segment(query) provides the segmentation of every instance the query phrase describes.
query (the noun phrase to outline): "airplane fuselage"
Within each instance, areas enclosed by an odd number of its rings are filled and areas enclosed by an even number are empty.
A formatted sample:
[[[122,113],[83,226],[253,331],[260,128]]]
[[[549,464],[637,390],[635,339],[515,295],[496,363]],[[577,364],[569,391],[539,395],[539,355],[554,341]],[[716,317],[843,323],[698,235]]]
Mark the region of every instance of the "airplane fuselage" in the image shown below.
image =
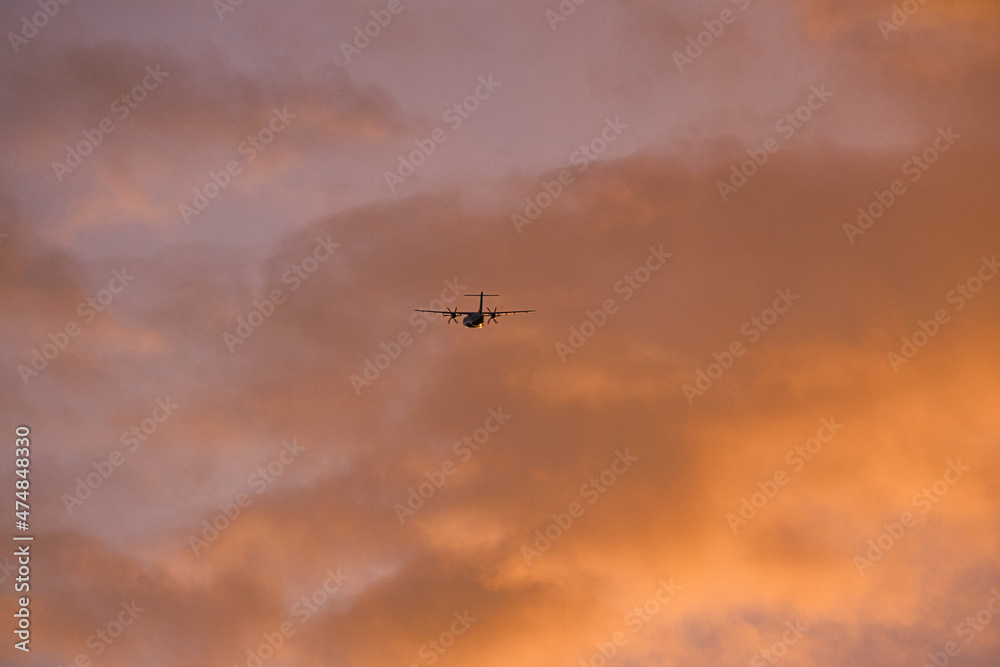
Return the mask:
[[[459,311],[457,307],[453,309],[439,310],[431,310],[417,309],[416,312],[436,314],[446,316],[449,323],[456,321],[460,314],[465,317],[460,321],[465,328],[482,328],[485,323],[494,321],[500,316],[512,314],[534,312],[534,310],[501,311],[497,308],[489,309],[484,309],[483,301],[485,296],[500,296],[496,294],[487,295],[483,292],[477,295],[464,295],[468,296],[479,296],[479,307],[477,311]],[[488,314],[489,320],[485,319]]]

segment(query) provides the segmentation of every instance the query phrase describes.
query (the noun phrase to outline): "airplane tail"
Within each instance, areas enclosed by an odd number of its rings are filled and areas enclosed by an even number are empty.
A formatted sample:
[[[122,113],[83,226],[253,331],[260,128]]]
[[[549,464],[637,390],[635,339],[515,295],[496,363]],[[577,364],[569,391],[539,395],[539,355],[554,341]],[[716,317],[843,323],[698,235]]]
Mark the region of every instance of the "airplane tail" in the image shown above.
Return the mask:
[[[483,297],[499,297],[499,294],[484,294],[482,291],[479,295],[473,294],[468,294],[464,296],[480,296],[479,309],[480,313],[484,312],[483,309]]]

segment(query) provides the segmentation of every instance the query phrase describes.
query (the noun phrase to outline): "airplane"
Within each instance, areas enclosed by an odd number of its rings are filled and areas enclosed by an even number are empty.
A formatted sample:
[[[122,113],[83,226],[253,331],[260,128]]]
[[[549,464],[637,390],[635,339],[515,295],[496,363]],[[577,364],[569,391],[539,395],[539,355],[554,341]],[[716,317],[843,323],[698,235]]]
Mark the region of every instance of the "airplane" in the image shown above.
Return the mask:
[[[488,296],[492,297],[501,295],[496,294],[486,295],[482,291],[479,295],[469,294],[464,296],[479,296],[479,310],[474,312],[453,310],[439,311],[415,309],[415,312],[423,312],[427,313],[440,314],[448,317],[448,324],[456,320],[459,315],[465,315],[461,323],[468,328],[481,328],[486,322],[493,322],[498,316],[509,314],[525,313],[536,312],[532,310],[499,311],[495,309],[483,309],[483,301],[484,297]]]

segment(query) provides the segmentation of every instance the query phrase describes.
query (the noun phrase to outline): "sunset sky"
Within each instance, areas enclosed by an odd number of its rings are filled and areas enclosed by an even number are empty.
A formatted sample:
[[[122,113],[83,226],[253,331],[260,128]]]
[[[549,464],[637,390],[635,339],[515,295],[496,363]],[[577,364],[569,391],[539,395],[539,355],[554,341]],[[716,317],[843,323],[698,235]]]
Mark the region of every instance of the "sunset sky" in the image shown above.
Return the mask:
[[[995,0],[717,0],[710,2],[371,0],[264,2],[257,0],[11,0],[0,8],[5,44],[0,66],[0,280],[6,548],[0,552],[0,588],[7,620],[0,665],[217,667],[908,666],[995,667],[1000,658],[1000,7]],[[413,309],[476,308],[480,291],[500,310],[535,309],[474,331]],[[30,428],[30,529],[15,527],[16,428]],[[18,541],[31,534],[30,592],[16,592]],[[30,595],[30,653],[15,648],[19,597]]]

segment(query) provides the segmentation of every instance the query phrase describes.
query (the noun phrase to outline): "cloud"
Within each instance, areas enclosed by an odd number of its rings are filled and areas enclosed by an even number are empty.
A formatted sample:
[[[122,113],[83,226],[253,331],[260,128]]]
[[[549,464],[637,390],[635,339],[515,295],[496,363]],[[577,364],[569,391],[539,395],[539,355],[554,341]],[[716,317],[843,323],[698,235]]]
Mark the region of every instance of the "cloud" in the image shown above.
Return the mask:
[[[90,46],[54,47],[15,61],[0,80],[7,102],[0,111],[7,127],[8,169],[54,186],[54,199],[62,205],[58,234],[65,243],[68,235],[134,226],[137,221],[157,227],[177,227],[177,201],[209,182],[211,172],[223,172],[232,161],[248,173],[232,180],[232,188],[248,196],[271,181],[287,182],[301,164],[349,146],[378,144],[420,122],[405,115],[390,95],[376,85],[359,83],[338,64],[306,71],[276,64],[269,71],[249,74],[217,51],[206,50],[193,59],[168,49],[142,48],[121,42]],[[268,151],[265,171],[250,162]]]
[[[802,664],[898,664],[960,640],[968,664],[988,664],[998,645],[988,629],[966,644],[955,627],[983,607],[1000,578],[996,565],[997,312],[1000,284],[991,273],[997,251],[996,136],[982,121],[995,109],[994,95],[975,87],[995,66],[987,48],[954,80],[955,98],[932,99],[921,75],[890,86],[893,63],[838,91],[834,102],[723,200],[718,187],[748,160],[747,144],[722,115],[707,117],[684,151],[667,154],[661,144],[592,162],[496,179],[460,179],[449,187],[324,212],[303,222],[279,217],[280,240],[248,248],[238,221],[215,241],[176,235],[141,252],[113,248],[97,259],[48,234],[53,227],[9,195],[0,224],[0,295],[18,321],[4,326],[6,421],[31,424],[34,435],[32,508],[38,518],[37,623],[53,636],[45,660],[67,663],[133,598],[144,610],[133,627],[100,656],[107,663],[243,664],[287,622],[296,630],[276,649],[272,664],[430,664],[429,654],[456,664],[574,664],[615,642],[620,664],[751,662],[800,620],[806,629],[787,654]],[[212,165],[283,100],[302,109],[302,128],[264,169],[231,192],[235,206],[255,201],[249,191],[268,178],[305,179],[312,142],[355,148],[420,125],[389,95],[335,69],[324,77],[246,76],[228,62],[173,57],[177,87],[127,126],[101,159],[98,182],[116,182],[138,150],[175,138],[155,166],[77,204],[99,225],[109,199],[145,220],[170,209],[192,164]],[[31,98],[43,119],[8,104],[3,113],[26,133],[14,146],[59,144],[65,127],[101,111],[155,52],[117,45],[20,61],[5,82]],[[813,4],[804,37],[850,57],[830,66],[846,84],[857,54],[876,48],[853,33],[873,15],[867,8]],[[869,85],[912,111],[894,142],[841,142]],[[535,309],[474,331],[413,313],[415,308],[468,307],[481,289],[502,309]],[[564,167],[575,180],[520,233],[510,216]],[[26,387],[16,370],[71,321],[82,329]],[[114,270],[136,276],[88,323],[77,307],[107,287]],[[132,451],[123,440],[167,396],[180,406]],[[793,84],[734,119],[769,130]],[[65,500],[118,450],[124,460],[69,514]],[[960,137],[919,173],[904,167],[951,125]],[[234,218],[221,200],[190,229],[216,229]],[[884,209],[862,232],[845,232],[875,201]],[[335,592],[321,593],[330,571],[348,576]],[[654,597],[665,580],[681,587],[667,603]],[[704,61],[704,85],[729,80]],[[290,460],[281,454],[293,440],[304,449]],[[653,10],[638,9],[632,19],[652,24]],[[35,80],[44,65],[53,67],[52,82]]]
[[[577,604],[558,592],[573,572],[596,577],[578,593],[591,599],[608,571],[630,571],[615,599],[642,596],[661,577],[677,575],[690,593],[662,623],[728,624],[718,610],[747,602],[723,592],[725,585],[757,580],[764,605],[786,600],[792,615],[852,624],[847,605],[823,587],[806,600],[797,591],[820,573],[861,596],[866,588],[850,561],[886,521],[893,522],[950,457],[983,452],[977,441],[942,450],[941,439],[973,425],[985,434],[996,428],[978,407],[963,410],[952,387],[981,386],[985,409],[997,393],[977,364],[944,371],[982,344],[996,295],[985,290],[897,375],[885,355],[939,306],[956,279],[972,274],[996,237],[989,226],[970,223],[963,233],[937,246],[938,266],[933,272],[906,260],[922,249],[915,241],[940,226],[936,208],[915,206],[918,201],[954,202],[954,171],[975,191],[975,152],[958,152],[914,191],[914,205],[892,210],[897,225],[874,229],[852,246],[840,230],[852,196],[864,196],[873,171],[848,155],[796,153],[779,157],[728,206],[715,199],[712,180],[725,166],[687,177],[685,193],[658,188],[679,169],[669,161],[625,160],[594,168],[521,238],[502,214],[464,209],[453,196],[419,197],[334,216],[290,236],[262,265],[229,249],[186,250],[184,264],[165,254],[136,270],[156,291],[122,304],[80,349],[97,351],[100,338],[117,330],[150,331],[166,342],[162,352],[118,352],[98,383],[112,396],[125,388],[130,367],[141,362],[184,407],[143,456],[191,498],[161,515],[173,539],[144,538],[151,556],[203,572],[205,595],[226,600],[225,571],[264,587],[272,571],[315,573],[337,565],[355,573],[373,560],[388,568],[345,608],[322,614],[295,650],[322,654],[336,644],[347,661],[371,654],[367,637],[380,636],[386,665],[444,630],[450,613],[474,604],[483,620],[455,656],[488,648],[502,658],[511,629],[542,644],[559,620],[531,631],[517,621],[527,603],[563,619]],[[411,308],[435,298],[454,278],[468,290],[503,287],[502,304],[539,310],[475,332],[410,319]],[[202,556],[189,555],[185,540],[247,486],[248,474],[275,456],[281,437],[296,437],[309,448],[301,464],[293,464]],[[735,537],[724,518],[778,468],[789,469],[784,454],[806,441],[827,416],[843,420],[844,431]],[[690,407],[681,389],[735,339],[748,350]],[[621,307],[564,365],[554,349],[606,297]],[[927,557],[933,526],[925,523],[869,576],[893,577]],[[447,459],[459,468],[404,526],[393,508]],[[276,288],[286,296],[266,321],[230,355],[221,337]],[[414,339],[359,397],[348,380],[402,331]],[[472,459],[463,462],[454,446],[499,405],[513,416]],[[627,301],[614,288],[661,241],[674,257]],[[295,292],[281,278],[327,234],[341,246]],[[586,510],[531,566],[521,552],[574,501]],[[787,287],[802,298],[753,344],[742,329]],[[937,514],[955,532],[962,507],[977,507],[983,491],[980,467]],[[623,212],[684,210],[697,225],[654,214],[643,224],[607,224],[602,212],[624,187]],[[640,460],[591,503],[580,489],[607,468],[624,447]],[[132,463],[100,493],[114,498],[148,475],[146,463]],[[552,650],[569,659],[603,636],[599,622]],[[124,424],[141,418],[156,390],[99,420]],[[254,621],[262,633],[281,618],[279,601],[268,601],[269,615]],[[109,511],[97,498],[81,512],[84,525]],[[914,403],[936,406],[934,421],[913,422]],[[707,588],[719,595],[712,616],[696,602]],[[670,652],[711,655],[683,638]],[[524,258],[509,262],[508,245],[531,243]],[[216,627],[238,654],[246,638]],[[978,219],[988,220],[997,203],[983,196]],[[780,219],[768,192],[801,193],[782,200]],[[198,381],[192,384],[180,369],[197,359]],[[719,574],[725,560],[716,551],[740,562],[728,577]],[[166,497],[150,488],[136,508]],[[221,486],[208,495],[195,490],[210,478]],[[83,460],[68,469],[62,489],[81,471]],[[466,252],[490,245],[497,259]],[[839,263],[856,267],[849,276],[833,270]],[[919,452],[920,465],[902,463]],[[185,482],[192,465],[202,472]],[[325,530],[313,531],[319,513]]]

